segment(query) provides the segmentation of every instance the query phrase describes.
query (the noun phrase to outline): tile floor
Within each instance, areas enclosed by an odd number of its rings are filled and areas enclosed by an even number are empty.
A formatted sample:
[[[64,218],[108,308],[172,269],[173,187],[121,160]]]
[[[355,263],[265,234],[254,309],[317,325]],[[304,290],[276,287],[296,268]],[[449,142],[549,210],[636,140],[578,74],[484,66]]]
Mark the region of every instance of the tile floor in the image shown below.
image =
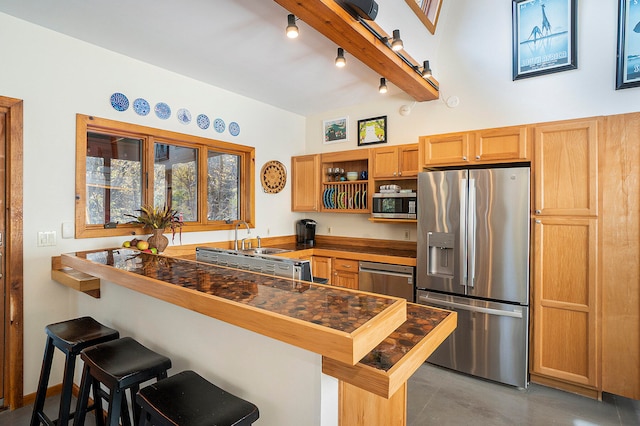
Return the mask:
[[[640,426],[640,401],[627,399],[606,393],[602,402],[531,383],[527,391],[474,378],[425,364],[414,375],[408,382],[407,426],[507,426],[526,425],[545,426],[556,425],[579,426]],[[32,406],[27,406],[17,410],[0,412],[0,426],[24,426],[29,424]],[[45,412],[55,414],[58,397],[52,397],[47,400]],[[93,426],[95,421],[93,415],[88,415],[86,425]]]

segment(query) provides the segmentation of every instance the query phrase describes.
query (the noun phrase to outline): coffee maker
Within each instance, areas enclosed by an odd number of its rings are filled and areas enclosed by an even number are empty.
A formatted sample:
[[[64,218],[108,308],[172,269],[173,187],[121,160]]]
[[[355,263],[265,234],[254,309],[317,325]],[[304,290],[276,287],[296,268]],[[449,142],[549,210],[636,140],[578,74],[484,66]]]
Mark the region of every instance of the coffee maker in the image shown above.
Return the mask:
[[[314,246],[315,240],[316,222],[311,219],[301,219],[296,223],[297,241],[298,244],[303,244],[307,246]]]

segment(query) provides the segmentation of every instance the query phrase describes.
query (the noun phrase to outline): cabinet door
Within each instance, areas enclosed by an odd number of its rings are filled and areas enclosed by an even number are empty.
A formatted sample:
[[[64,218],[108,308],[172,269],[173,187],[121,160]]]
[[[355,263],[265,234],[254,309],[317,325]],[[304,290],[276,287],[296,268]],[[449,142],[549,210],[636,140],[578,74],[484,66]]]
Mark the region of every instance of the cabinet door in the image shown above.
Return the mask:
[[[313,255],[311,261],[312,259],[312,273],[313,277],[328,279],[327,285],[332,283],[332,258],[328,257]]]
[[[292,198],[291,211],[319,211],[320,175],[320,155],[307,155],[303,156],[292,157],[291,177],[292,187]]]
[[[594,388],[598,386],[599,344],[597,325],[597,297],[596,280],[597,242],[596,219],[539,217],[534,224],[533,334],[532,341],[532,374],[538,374],[573,384]]]
[[[534,180],[535,184],[534,207],[536,214],[550,215],[593,216],[597,215],[597,151],[599,119],[591,120],[576,120],[554,124],[536,126],[534,130]]]
[[[419,163],[419,144],[412,144],[408,145],[404,145],[398,146],[398,174],[402,177],[409,177],[416,176],[420,170]]]
[[[358,289],[359,281],[358,283],[359,263],[357,260],[335,258],[334,261],[334,274],[333,285],[345,287],[353,289]]]
[[[472,135],[469,133],[453,133],[442,135],[420,137],[420,158],[424,166],[428,166],[448,164],[467,164],[469,161],[469,152]]]
[[[515,126],[511,127],[484,130],[476,132],[474,140],[474,160],[485,162],[504,162],[525,160],[529,158],[528,142],[527,137],[528,131],[526,126]]]
[[[383,147],[381,148],[376,148],[371,150],[372,174],[374,178],[393,178],[398,176],[398,149],[395,147]]]

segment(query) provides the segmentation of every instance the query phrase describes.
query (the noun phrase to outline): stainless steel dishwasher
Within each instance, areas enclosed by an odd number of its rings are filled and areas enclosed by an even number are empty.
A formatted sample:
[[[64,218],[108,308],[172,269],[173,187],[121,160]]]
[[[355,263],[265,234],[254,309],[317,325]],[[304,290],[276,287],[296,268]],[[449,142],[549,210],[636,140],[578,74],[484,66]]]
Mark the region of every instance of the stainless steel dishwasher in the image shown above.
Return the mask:
[[[359,264],[359,290],[388,295],[403,298],[410,302],[414,301],[415,288],[414,283],[415,268],[410,266],[369,262],[361,261]]]

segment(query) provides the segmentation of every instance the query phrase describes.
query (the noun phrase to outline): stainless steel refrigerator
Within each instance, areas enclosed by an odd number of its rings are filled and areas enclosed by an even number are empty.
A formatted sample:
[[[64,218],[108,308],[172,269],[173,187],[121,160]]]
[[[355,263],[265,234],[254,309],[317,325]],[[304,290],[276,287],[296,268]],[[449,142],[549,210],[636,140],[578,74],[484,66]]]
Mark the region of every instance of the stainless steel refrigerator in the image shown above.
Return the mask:
[[[458,325],[452,335],[429,357],[428,362],[473,375],[519,387],[526,387],[528,382],[529,264],[530,171],[528,167],[473,169],[425,172],[418,175],[418,235],[416,285],[416,302],[431,306],[454,310],[458,313]]]

